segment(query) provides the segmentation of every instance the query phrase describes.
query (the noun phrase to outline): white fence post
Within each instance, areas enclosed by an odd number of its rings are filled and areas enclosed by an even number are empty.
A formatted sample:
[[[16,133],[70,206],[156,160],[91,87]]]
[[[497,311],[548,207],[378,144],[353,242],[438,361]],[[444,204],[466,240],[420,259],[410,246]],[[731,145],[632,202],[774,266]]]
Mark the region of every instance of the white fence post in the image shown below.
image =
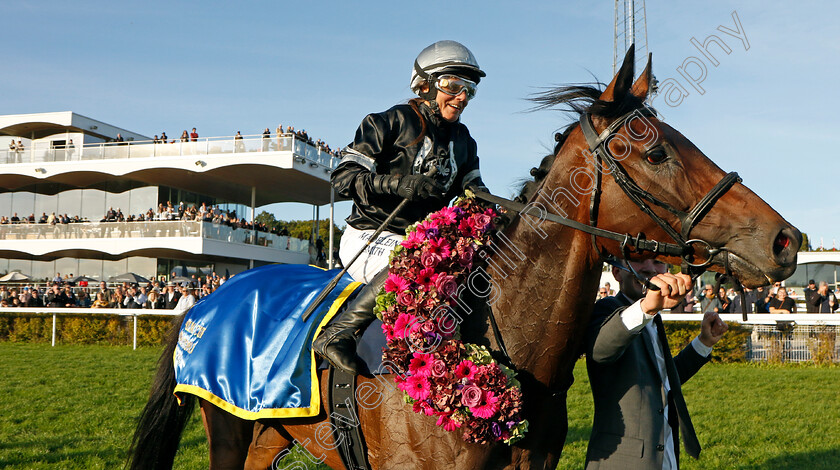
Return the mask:
[[[54,348],[55,345],[56,339],[56,314],[57,313],[53,312],[52,317],[52,327],[51,344]]]
[[[137,350],[137,315],[133,315],[133,350]]]

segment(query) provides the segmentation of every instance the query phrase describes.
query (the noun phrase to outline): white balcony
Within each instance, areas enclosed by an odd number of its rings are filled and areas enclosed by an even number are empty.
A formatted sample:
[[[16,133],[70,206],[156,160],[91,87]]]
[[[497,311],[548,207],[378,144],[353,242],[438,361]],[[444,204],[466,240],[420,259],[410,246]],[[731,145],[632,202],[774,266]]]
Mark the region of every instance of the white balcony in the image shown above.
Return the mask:
[[[57,183],[56,190],[90,187],[103,182],[122,178],[154,185],[166,185],[204,194],[208,193],[229,201],[249,205],[254,201],[257,206],[279,202],[300,202],[321,205],[330,203],[329,175],[339,161],[335,156],[290,134],[272,135],[268,137],[257,135],[201,138],[194,142],[157,143],[150,141],[86,144],[82,146],[54,146],[48,141],[38,141],[23,150],[0,149],[0,176],[6,190],[16,190],[42,182]],[[257,200],[252,201],[252,191],[255,187]]]
[[[102,254],[112,257],[135,256],[166,257],[183,256],[248,259],[285,263],[307,263],[309,259],[309,242],[291,237],[200,221],[145,221],[141,222],[92,222],[65,224],[0,224],[0,240],[3,240],[0,256],[27,254],[41,258]]]

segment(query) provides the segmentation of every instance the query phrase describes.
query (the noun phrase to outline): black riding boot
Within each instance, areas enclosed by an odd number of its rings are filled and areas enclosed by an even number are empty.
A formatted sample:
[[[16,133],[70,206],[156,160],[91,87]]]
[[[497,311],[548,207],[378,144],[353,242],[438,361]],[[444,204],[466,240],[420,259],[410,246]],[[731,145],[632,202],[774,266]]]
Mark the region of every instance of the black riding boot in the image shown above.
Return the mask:
[[[313,350],[326,359],[336,367],[355,374],[359,374],[360,364],[356,351],[358,339],[369,325],[376,319],[373,310],[376,304],[376,297],[387,278],[388,272],[387,268],[380,272],[363,288],[352,302],[336,320],[327,326],[313,342]]]

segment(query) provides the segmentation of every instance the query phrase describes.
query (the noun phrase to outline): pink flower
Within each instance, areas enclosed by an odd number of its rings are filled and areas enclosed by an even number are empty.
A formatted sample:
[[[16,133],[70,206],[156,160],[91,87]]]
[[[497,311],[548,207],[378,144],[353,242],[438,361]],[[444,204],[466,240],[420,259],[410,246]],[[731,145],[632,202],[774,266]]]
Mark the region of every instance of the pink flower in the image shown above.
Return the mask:
[[[493,391],[487,391],[484,396],[484,400],[483,404],[475,406],[470,406],[470,410],[474,416],[481,418],[488,419],[497,413],[499,409],[498,404],[499,398],[494,396]],[[462,403],[463,401],[463,390],[462,392]]]
[[[393,325],[386,323],[383,322],[381,327],[384,334],[386,338],[386,341],[392,341],[394,338],[394,329]]]
[[[448,371],[448,368],[445,362],[441,360],[437,360],[432,363],[431,370],[431,375],[439,378],[445,376]]]
[[[447,431],[453,431],[461,426],[461,422],[451,419],[451,413],[449,414],[440,414],[436,424],[442,428]]]
[[[425,239],[425,233],[415,230],[410,233],[405,240],[401,242],[402,246],[408,249],[412,249],[417,247],[421,245]]]
[[[425,290],[429,290],[436,280],[438,276],[435,274],[434,269],[430,268],[423,268],[420,272],[417,278],[416,277],[416,282]]]
[[[409,376],[405,381],[399,385],[399,388],[407,393],[412,399],[419,400],[425,400],[429,398],[430,394],[430,383],[426,377],[416,376]]]
[[[471,380],[477,370],[477,368],[472,361],[468,360],[463,360],[455,369],[455,375],[458,380],[464,379]]]
[[[395,274],[389,274],[384,286],[385,292],[395,292],[399,293],[409,288],[410,283],[406,280]]]
[[[450,254],[451,250],[450,245],[448,240],[444,238],[439,238],[437,239],[429,240],[427,247],[425,248],[429,253],[433,253],[437,255],[442,259],[448,258]]]
[[[416,414],[421,412],[428,416],[434,415],[434,410],[430,404],[426,401],[416,401],[413,405],[413,410]]]
[[[446,207],[435,213],[431,214],[430,218],[433,220],[436,220],[443,224],[451,224],[456,222],[456,210],[452,207]]]
[[[480,231],[484,231],[488,229],[492,221],[491,217],[486,214],[475,214],[471,217],[475,220],[474,225],[476,229]]]
[[[438,254],[427,251],[424,251],[421,255],[421,264],[426,268],[430,269],[435,267],[441,261],[441,257]]]
[[[461,391],[461,403],[465,406],[471,408],[479,406],[481,404],[484,393],[478,386],[471,384],[464,387]]]
[[[455,280],[454,276],[446,275],[439,275],[436,281],[435,285],[437,289],[440,294],[445,297],[452,297],[457,291],[458,286]]]
[[[398,293],[396,298],[398,302],[402,305],[407,306],[413,305],[415,301],[415,297],[413,292],[409,290],[405,290],[399,293]]]
[[[414,358],[410,360],[409,371],[412,375],[427,377],[432,374],[432,366],[434,362],[434,356],[431,354],[426,354],[415,352],[414,354]]]
[[[404,338],[410,331],[416,321],[416,317],[404,313],[400,313],[393,325],[393,337],[397,339]]]
[[[429,220],[427,220],[417,224],[414,231],[418,232],[426,238],[437,235],[438,231],[438,222]]]
[[[462,251],[459,253],[459,257],[458,262],[469,270],[472,266],[473,258],[475,253],[473,247],[468,245],[464,247]]]

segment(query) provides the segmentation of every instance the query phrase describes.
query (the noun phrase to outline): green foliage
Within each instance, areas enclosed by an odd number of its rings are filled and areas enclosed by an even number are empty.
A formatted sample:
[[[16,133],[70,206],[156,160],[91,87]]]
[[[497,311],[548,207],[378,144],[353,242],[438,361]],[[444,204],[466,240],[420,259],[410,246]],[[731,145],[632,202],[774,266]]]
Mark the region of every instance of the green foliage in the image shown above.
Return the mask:
[[[56,328],[56,341],[60,344],[93,344],[126,345],[132,344],[133,318],[116,315],[61,315],[57,317]],[[52,316],[48,314],[36,314],[22,313],[0,315],[0,341],[17,342],[51,342],[52,332]],[[151,346],[162,345],[172,324],[172,316],[155,316],[150,315],[138,317],[137,333],[138,345]]]
[[[309,240],[313,231],[313,220],[295,220],[289,221],[281,220],[277,220],[274,215],[266,211],[262,211],[255,218],[256,222],[263,223],[269,228],[286,229],[292,237],[304,240]],[[325,251],[328,250],[329,236],[329,220],[319,220],[319,227],[318,236],[324,241]],[[339,245],[340,240],[343,233],[343,229],[334,224],[334,234],[335,238],[334,243],[336,249]]]
[[[802,243],[798,251],[803,252],[813,251],[812,250],[809,237],[806,233],[803,232],[801,233],[802,237]]]
[[[727,322],[729,329],[720,341],[714,347],[711,361],[728,363],[735,362],[743,362],[746,358],[746,352],[747,340],[751,333],[750,329],[739,324]],[[675,356],[700,333],[700,324],[696,322],[670,322],[664,322],[667,336],[672,355]]]

